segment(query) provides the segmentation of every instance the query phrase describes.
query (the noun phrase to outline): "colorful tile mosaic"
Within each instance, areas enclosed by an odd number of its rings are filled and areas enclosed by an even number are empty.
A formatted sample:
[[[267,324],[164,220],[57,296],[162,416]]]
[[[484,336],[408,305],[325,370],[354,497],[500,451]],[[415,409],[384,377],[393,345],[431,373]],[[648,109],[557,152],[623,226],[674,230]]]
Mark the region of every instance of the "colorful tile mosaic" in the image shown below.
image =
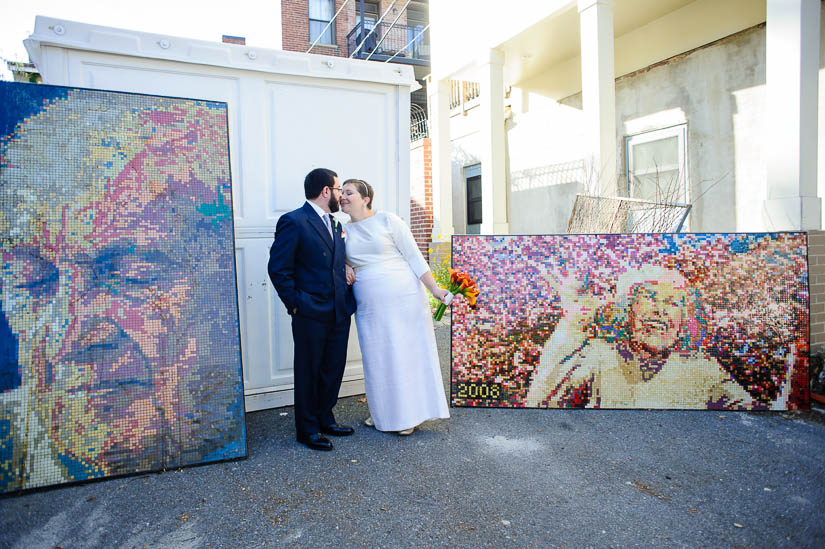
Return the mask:
[[[0,82],[0,297],[0,493],[116,475],[165,469],[245,456],[246,448],[235,268],[226,104],[82,89]]]
[[[453,267],[475,278],[482,293],[474,310],[459,298],[453,304],[451,398],[455,406],[582,408],[734,409],[787,409],[808,407],[809,302],[806,234],[802,233],[557,235],[541,236],[453,236]]]

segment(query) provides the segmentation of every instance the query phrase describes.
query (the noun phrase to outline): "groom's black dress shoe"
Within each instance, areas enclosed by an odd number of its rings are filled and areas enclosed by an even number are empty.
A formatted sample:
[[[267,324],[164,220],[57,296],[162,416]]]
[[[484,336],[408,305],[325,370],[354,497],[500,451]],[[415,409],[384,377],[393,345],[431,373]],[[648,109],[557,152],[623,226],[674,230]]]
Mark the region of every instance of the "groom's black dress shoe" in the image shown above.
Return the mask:
[[[329,451],[333,450],[333,445],[329,440],[319,433],[298,433],[296,437],[297,441],[314,450]]]
[[[352,427],[336,424],[338,423],[334,423],[327,426],[321,426],[320,430],[322,433],[333,436],[348,436],[354,434],[354,430]]]

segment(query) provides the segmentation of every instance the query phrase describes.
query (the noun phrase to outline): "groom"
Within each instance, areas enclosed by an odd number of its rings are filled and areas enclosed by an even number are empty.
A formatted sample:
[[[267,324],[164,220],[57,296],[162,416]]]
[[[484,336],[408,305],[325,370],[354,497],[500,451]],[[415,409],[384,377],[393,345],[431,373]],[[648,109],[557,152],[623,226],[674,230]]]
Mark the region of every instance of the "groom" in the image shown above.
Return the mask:
[[[354,428],[337,424],[333,414],[345,366],[351,315],[356,307],[351,285],[355,275],[345,267],[345,251],[341,227],[329,213],[338,211],[341,186],[336,173],[327,169],[319,168],[311,171],[304,180],[306,203],[300,208],[281,216],[277,223],[274,242],[270,250],[268,272],[271,280],[292,319],[294,347],[294,392],[297,440],[312,449],[329,451],[334,447],[324,435],[345,436],[354,434]]]

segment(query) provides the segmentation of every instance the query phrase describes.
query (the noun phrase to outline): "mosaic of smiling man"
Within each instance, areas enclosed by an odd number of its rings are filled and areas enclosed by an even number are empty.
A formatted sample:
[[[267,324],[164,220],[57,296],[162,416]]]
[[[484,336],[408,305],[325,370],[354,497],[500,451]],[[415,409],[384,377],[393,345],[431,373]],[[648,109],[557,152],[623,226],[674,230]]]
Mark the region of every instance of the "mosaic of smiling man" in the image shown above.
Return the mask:
[[[640,234],[453,237],[453,265],[476,279],[481,292],[475,310],[459,299],[452,309],[452,397],[454,405],[507,407],[779,410],[808,407],[809,300],[806,233],[698,234]]]
[[[191,100],[38,85],[0,82],[0,307],[0,492],[242,457],[246,452],[232,218],[226,104]]]

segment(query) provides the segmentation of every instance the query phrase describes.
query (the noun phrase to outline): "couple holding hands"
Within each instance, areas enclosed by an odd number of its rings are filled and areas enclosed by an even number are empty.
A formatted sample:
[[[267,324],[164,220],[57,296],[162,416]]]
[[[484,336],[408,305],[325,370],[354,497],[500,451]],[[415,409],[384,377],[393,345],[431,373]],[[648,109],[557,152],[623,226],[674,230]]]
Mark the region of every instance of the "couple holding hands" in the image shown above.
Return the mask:
[[[333,450],[332,443],[323,435],[344,436],[353,434],[354,428],[337,424],[333,413],[345,368],[351,314],[355,312],[370,414],[364,423],[379,430],[408,435],[425,420],[449,417],[430,313],[421,283],[438,299],[448,303],[452,295],[437,284],[408,227],[396,214],[372,211],[373,190],[367,182],[351,178],[341,184],[335,172],[321,168],[312,170],[304,180],[306,203],[300,208],[279,217],[268,263],[269,276],[292,319],[294,346],[294,392],[297,441],[315,450]],[[345,229],[331,214],[340,210],[351,217]]]

